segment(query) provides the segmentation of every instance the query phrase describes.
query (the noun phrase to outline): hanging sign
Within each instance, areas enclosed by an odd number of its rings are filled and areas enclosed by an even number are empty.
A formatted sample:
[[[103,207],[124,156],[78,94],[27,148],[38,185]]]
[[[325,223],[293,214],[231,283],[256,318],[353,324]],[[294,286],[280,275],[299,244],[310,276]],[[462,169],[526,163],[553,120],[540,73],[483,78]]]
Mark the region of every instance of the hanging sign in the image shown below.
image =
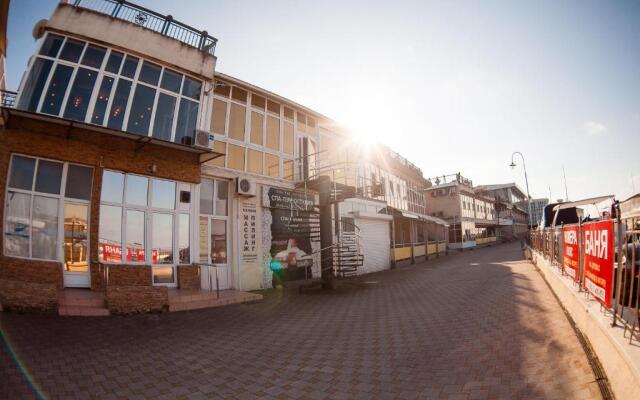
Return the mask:
[[[611,307],[611,302],[613,290],[614,256],[614,225],[613,220],[602,221],[584,224],[582,229],[584,271],[584,279],[583,286],[601,303],[607,307]]]
[[[257,205],[254,203],[245,202],[241,203],[240,210],[241,254],[241,261],[246,264],[254,264],[258,262],[257,237]]]
[[[562,228],[563,236],[563,263],[565,271],[574,281],[579,282],[579,247],[578,243],[579,237],[579,231],[578,226],[566,226]]]

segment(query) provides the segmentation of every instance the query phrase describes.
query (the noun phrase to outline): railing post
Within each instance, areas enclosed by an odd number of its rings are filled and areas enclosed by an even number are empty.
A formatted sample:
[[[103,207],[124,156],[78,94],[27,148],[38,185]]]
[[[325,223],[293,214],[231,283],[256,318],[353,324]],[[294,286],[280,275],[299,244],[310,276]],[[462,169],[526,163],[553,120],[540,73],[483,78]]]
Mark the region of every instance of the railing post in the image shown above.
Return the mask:
[[[78,7],[80,5],[81,1],[82,0],[75,0],[73,5],[74,7]]]
[[[111,17],[116,17],[118,14],[121,8],[124,1],[125,0],[117,0],[117,1],[111,14]]]
[[[198,49],[203,50],[205,41],[205,39],[208,35],[208,32],[205,30],[204,29],[201,33],[199,42],[198,47]]]
[[[169,27],[173,21],[173,17],[170,15],[169,15],[165,18],[161,32],[162,34],[166,35]]]

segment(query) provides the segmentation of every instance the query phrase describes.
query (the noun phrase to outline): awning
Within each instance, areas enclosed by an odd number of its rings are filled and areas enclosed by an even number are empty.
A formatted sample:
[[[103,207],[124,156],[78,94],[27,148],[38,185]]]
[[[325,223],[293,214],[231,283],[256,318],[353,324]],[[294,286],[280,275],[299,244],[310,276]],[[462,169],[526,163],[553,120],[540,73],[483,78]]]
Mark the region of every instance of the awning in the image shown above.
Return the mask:
[[[411,219],[420,220],[420,217],[416,214],[415,214],[408,212],[399,210],[403,217]]]
[[[449,226],[449,223],[444,220],[437,217],[432,216],[428,215],[420,215],[421,218],[428,222],[432,222],[447,227]]]
[[[577,201],[571,202],[562,203],[557,205],[552,209],[555,211],[576,207],[587,205],[594,205],[602,202],[608,200],[612,200],[614,197],[614,195],[608,195],[606,196],[602,196],[585,199]]]
[[[621,218],[625,218],[634,217],[640,216],[640,194],[635,194],[637,195],[632,196],[626,200],[620,203]]]

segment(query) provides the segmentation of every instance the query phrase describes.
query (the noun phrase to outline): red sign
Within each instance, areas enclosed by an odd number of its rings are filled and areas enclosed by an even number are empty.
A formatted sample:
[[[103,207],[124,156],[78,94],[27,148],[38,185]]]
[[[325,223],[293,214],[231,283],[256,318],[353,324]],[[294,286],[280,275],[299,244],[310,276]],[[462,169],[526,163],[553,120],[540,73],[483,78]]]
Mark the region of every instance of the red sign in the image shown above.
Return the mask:
[[[562,228],[563,234],[563,262],[566,273],[575,281],[579,281],[579,247],[578,245],[579,231],[577,226],[568,226]]]
[[[583,286],[606,307],[610,308],[613,288],[614,240],[614,224],[612,220],[583,224],[582,229],[584,268],[584,279]]]

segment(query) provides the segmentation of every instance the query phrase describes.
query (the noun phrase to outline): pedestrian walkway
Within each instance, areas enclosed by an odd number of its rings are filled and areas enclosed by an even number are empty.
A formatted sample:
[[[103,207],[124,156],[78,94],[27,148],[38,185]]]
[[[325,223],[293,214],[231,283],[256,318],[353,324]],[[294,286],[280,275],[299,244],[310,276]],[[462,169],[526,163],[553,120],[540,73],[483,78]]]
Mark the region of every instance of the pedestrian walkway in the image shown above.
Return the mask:
[[[0,313],[0,323],[5,335],[27,374],[48,398],[228,398],[232,399],[271,398],[333,399],[337,398],[388,399],[490,399],[592,399],[600,398],[597,384],[581,346],[555,298],[532,265],[523,260],[519,244],[507,244],[460,253],[429,262],[342,281],[336,291],[265,291],[263,302],[184,312],[126,317],[77,318]],[[0,354],[0,398],[25,398],[30,388],[4,349]]]

